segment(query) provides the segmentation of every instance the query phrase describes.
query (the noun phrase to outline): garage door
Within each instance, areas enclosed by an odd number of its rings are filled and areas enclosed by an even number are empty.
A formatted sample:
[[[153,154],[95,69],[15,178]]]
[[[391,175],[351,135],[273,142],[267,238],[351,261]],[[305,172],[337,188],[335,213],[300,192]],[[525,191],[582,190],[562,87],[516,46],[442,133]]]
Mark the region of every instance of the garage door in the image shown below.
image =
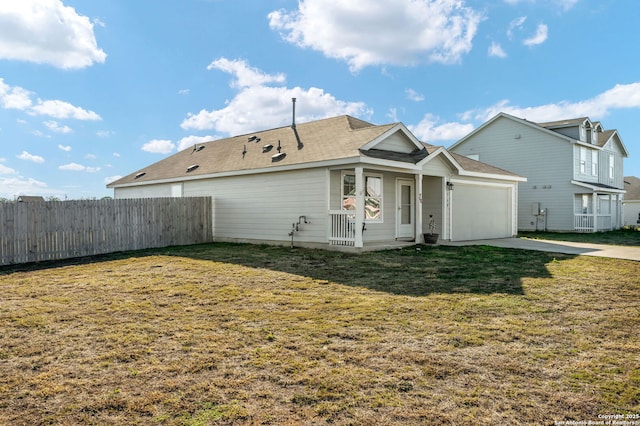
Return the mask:
[[[455,183],[454,189],[451,193],[452,199],[452,241],[460,241],[512,237],[511,211],[511,187],[492,187],[459,183]]]

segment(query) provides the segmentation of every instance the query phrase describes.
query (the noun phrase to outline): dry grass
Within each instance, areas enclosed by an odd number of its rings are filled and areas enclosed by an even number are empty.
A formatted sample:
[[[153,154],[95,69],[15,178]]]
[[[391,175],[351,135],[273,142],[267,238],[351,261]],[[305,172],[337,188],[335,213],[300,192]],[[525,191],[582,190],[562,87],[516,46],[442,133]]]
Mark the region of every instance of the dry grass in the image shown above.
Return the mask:
[[[552,424],[557,420],[598,420],[598,414],[640,413],[640,263],[635,262],[482,247],[430,247],[354,255],[311,250],[223,244],[215,244],[135,253],[71,263],[53,263],[28,269],[0,269],[0,423],[16,425],[53,424],[141,424],[148,425],[275,424]]]

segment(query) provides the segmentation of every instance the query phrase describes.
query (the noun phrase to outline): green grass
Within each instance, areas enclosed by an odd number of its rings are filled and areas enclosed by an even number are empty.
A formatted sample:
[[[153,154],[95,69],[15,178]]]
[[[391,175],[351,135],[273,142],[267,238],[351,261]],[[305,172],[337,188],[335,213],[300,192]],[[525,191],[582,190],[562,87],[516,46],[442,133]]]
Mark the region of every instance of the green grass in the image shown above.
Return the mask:
[[[573,233],[541,232],[520,232],[519,237],[538,239],[561,241],[567,241],[585,243],[616,245],[627,246],[640,246],[640,228],[636,227],[628,227],[618,230],[605,232],[587,233]]]
[[[112,256],[0,269],[0,424],[121,424],[184,425],[246,424],[552,424],[557,420],[598,420],[598,414],[640,413],[640,344],[636,335],[640,327],[640,262],[485,247],[426,247],[358,254],[264,246],[213,244],[120,254]]]

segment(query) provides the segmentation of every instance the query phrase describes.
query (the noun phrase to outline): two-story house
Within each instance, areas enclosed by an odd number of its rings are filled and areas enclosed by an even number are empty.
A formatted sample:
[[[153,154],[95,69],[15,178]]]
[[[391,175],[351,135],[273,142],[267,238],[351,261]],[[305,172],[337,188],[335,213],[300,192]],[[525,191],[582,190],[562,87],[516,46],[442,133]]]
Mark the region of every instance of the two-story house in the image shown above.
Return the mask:
[[[623,172],[623,159],[629,156],[617,130],[605,130],[600,122],[592,121],[587,117],[543,123],[536,123],[504,113],[499,113],[450,147],[449,151],[510,170],[527,178],[527,183],[519,185],[518,198],[518,230],[542,230],[569,232],[592,232],[619,229],[622,225],[622,202],[624,193]]]

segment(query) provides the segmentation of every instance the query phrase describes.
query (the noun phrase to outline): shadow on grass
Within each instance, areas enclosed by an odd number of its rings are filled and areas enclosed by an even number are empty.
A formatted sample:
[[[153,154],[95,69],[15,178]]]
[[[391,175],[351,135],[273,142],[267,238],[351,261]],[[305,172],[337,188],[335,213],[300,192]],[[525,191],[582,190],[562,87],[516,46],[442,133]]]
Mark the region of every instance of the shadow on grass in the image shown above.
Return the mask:
[[[0,275],[37,270],[159,255],[177,256],[194,259],[236,264],[252,268],[261,268],[298,275],[349,286],[366,288],[398,295],[423,296],[436,293],[523,294],[522,278],[527,277],[539,278],[550,277],[546,265],[554,260],[569,259],[570,255],[484,246],[451,247],[447,246],[414,246],[400,249],[352,254],[317,249],[289,248],[277,246],[225,243],[212,243],[199,245],[171,247],[22,265],[0,267]]]

